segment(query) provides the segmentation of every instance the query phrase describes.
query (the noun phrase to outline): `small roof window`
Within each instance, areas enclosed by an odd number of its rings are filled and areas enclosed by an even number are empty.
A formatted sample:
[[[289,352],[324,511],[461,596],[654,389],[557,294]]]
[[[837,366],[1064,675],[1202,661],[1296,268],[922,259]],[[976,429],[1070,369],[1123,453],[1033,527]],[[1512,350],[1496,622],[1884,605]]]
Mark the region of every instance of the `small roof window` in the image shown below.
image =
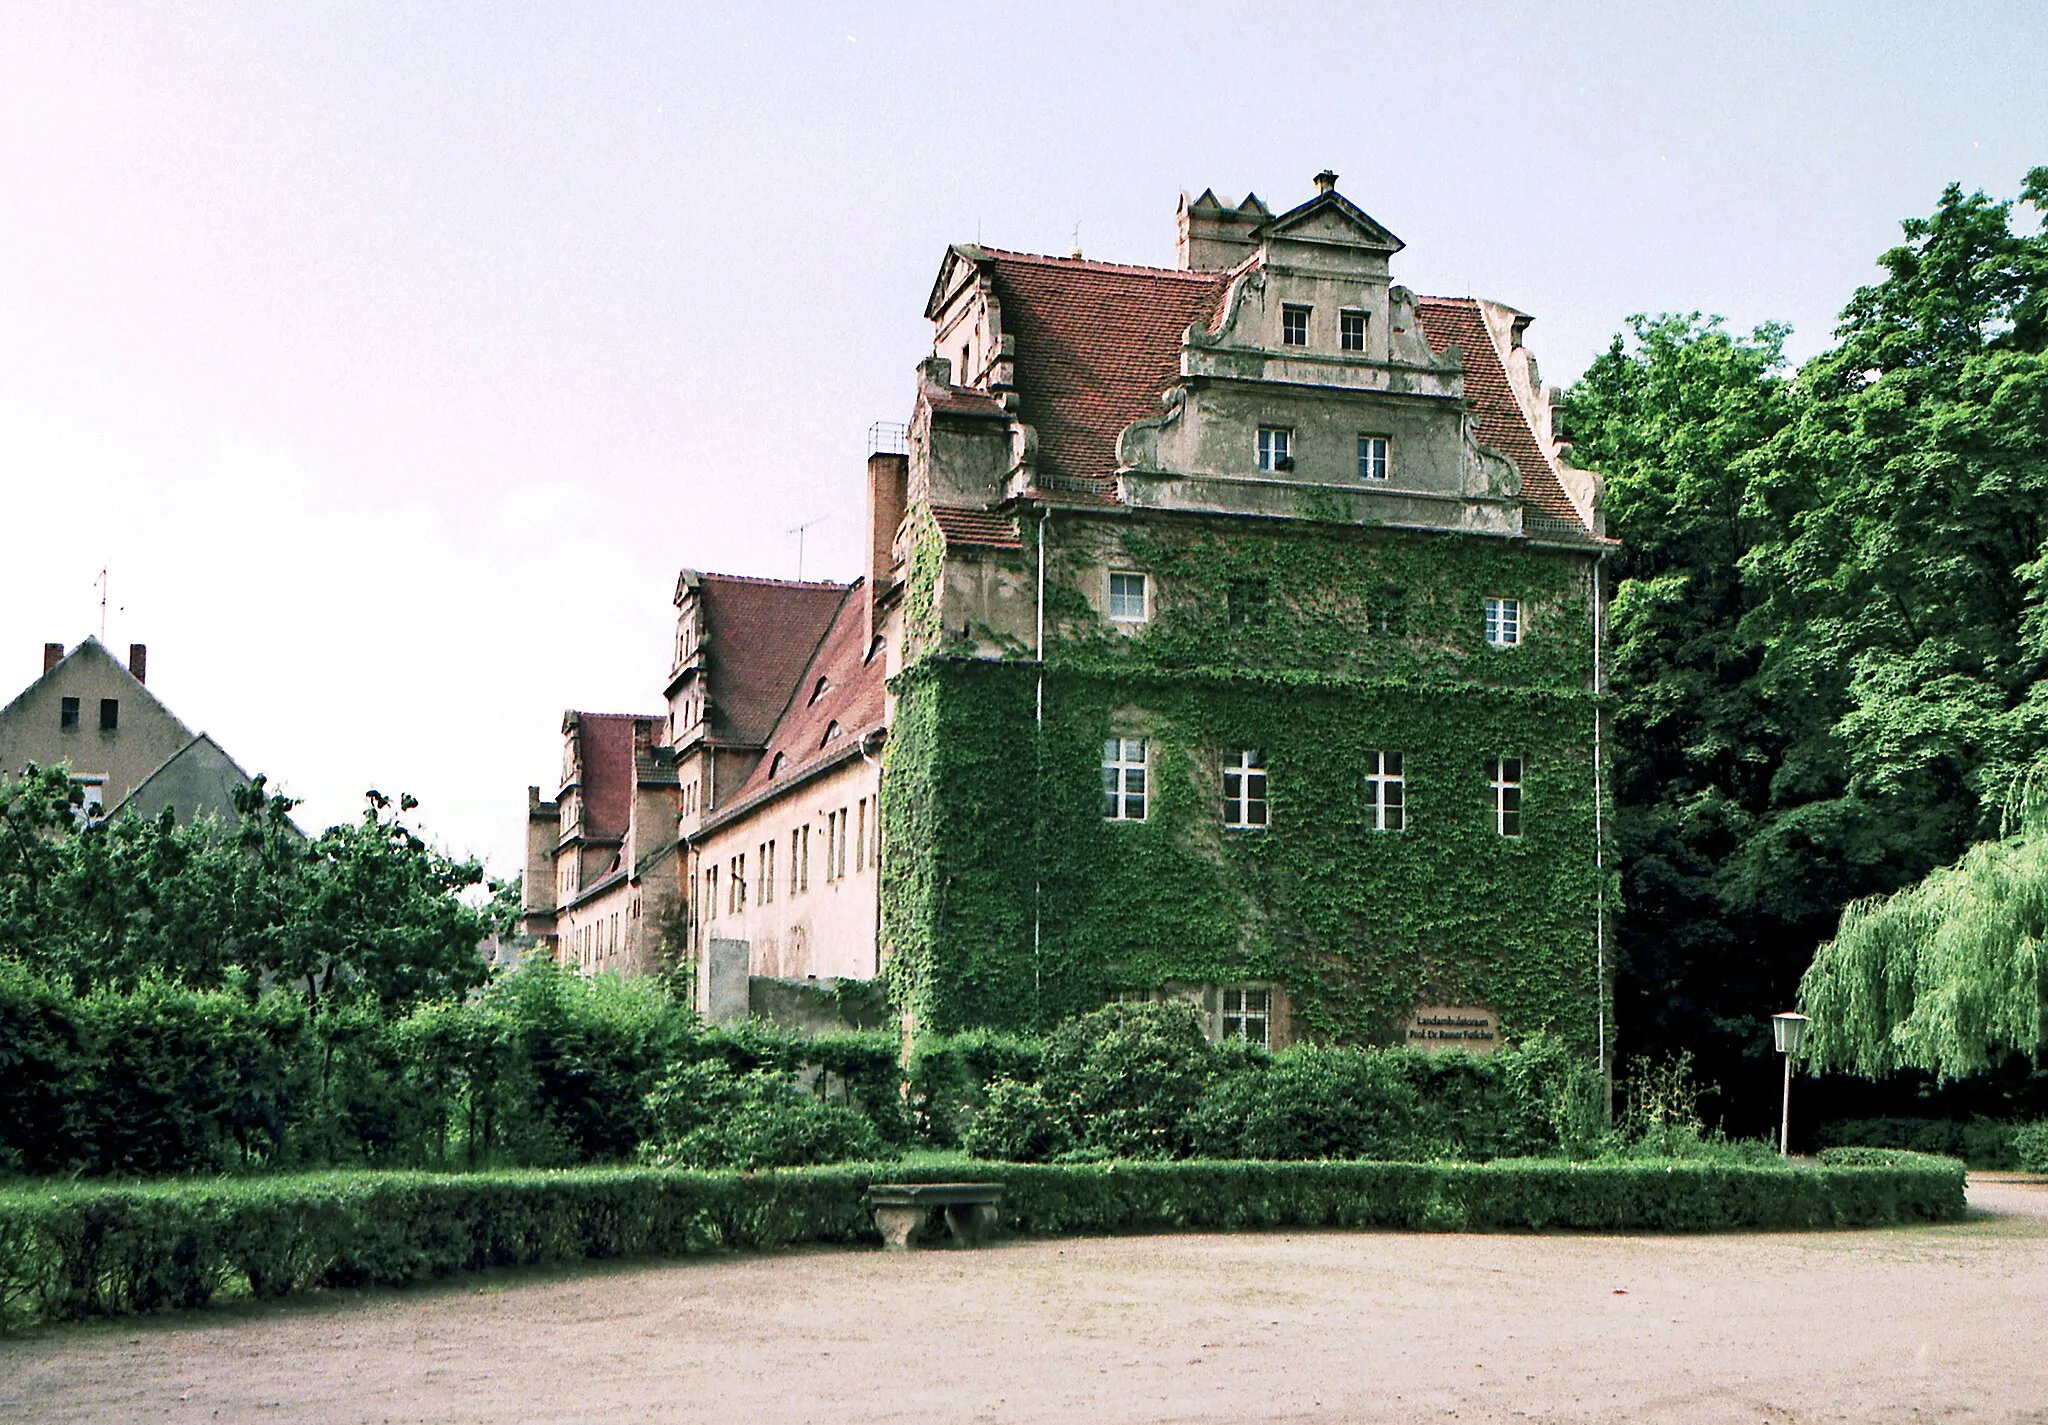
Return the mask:
[[[827,676],[822,675],[817,678],[809,697],[809,703],[814,704],[827,693],[831,690],[831,683]]]
[[[787,759],[786,753],[777,751],[772,760],[768,775],[772,779],[779,776],[784,769]]]
[[[828,724],[821,740],[821,746],[829,744],[838,739],[842,734],[843,730],[838,720],[832,720]]]

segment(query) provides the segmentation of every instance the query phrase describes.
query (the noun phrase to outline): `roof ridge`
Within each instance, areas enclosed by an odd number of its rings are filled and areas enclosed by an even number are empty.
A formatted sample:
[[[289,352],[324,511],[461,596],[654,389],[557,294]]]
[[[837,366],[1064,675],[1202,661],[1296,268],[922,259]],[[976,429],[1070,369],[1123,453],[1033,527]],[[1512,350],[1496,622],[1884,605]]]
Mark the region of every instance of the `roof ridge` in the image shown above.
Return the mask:
[[[1195,270],[1109,262],[1093,259],[1022,252],[985,247],[980,250],[991,257],[1024,261],[1082,270],[1093,270],[1163,276],[1207,283],[1214,282],[1227,275],[1229,270]]]
[[[859,577],[849,582],[822,580],[807,581],[782,579],[762,576],[696,571],[699,580],[714,580],[758,586],[809,589],[835,589],[843,592],[861,581]]]

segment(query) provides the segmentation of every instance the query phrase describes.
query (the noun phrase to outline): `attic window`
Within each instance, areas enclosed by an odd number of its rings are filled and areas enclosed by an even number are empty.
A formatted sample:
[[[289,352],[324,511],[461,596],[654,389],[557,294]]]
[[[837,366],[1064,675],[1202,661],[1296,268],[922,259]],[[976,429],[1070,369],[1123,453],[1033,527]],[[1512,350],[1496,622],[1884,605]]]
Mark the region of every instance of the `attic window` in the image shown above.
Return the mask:
[[[100,702],[99,728],[103,731],[112,731],[118,729],[119,703],[118,699],[104,698]]]
[[[1347,309],[1340,312],[1340,348],[1345,351],[1361,352],[1365,350],[1367,315],[1365,311],[1356,309]]]
[[[873,637],[864,658],[863,662],[870,662],[883,650],[885,642],[883,635],[878,634]]]
[[[821,740],[821,746],[830,744],[841,736],[843,730],[837,720],[832,720],[828,725]]]
[[[61,698],[60,709],[60,730],[73,730],[78,727],[80,718],[80,698],[72,696]]]
[[[809,703],[814,704],[830,690],[831,685],[827,676],[820,675],[816,681],[809,697]]]
[[[786,754],[782,752],[777,752],[772,760],[768,775],[771,779],[779,776],[782,772],[786,763]]]
[[[1308,330],[1311,307],[1304,305],[1286,304],[1282,310],[1282,337],[1284,346],[1306,346],[1308,342]]]

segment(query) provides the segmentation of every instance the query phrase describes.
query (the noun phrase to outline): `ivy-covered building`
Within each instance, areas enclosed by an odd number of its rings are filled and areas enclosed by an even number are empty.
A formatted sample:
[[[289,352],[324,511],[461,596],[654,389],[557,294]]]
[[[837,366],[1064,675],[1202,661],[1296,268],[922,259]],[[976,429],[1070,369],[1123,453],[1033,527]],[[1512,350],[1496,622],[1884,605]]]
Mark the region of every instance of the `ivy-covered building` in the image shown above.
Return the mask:
[[[882,776],[881,957],[894,999],[918,1028],[1040,1027],[1109,999],[1182,995],[1201,1003],[1217,1036],[1488,1047],[1545,1029],[1604,1053],[1607,901],[1599,697],[1603,537],[1598,477],[1572,467],[1523,336],[1529,317],[1492,301],[1419,297],[1391,280],[1397,237],[1341,195],[1326,172],[1311,199],[1277,216],[1258,200],[1182,199],[1178,268],[1160,269],[957,245],[946,251],[927,306],[935,354],[922,365],[906,455],[871,457],[871,595],[890,685]]]

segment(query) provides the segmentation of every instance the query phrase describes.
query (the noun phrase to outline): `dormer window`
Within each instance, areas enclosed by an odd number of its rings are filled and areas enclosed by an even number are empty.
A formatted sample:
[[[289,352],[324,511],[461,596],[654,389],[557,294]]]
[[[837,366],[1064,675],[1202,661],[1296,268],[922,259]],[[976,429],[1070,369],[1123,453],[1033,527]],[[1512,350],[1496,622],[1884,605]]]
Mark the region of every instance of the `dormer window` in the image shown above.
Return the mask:
[[[1307,305],[1285,304],[1282,310],[1282,344],[1289,346],[1306,346],[1308,342],[1308,331],[1311,308]]]
[[[1348,352],[1364,352],[1366,344],[1367,312],[1356,309],[1346,309],[1340,312],[1340,348]]]
[[[829,678],[821,675],[815,683],[809,697],[809,703],[814,704],[822,698],[831,688]]]
[[[842,735],[843,730],[837,720],[832,720],[828,724],[821,740],[821,746],[827,745],[836,740]]]
[[[1290,428],[1262,426],[1257,430],[1257,468],[1262,472],[1286,472],[1294,469],[1292,450],[1292,432]]]
[[[786,754],[782,752],[777,752],[772,760],[768,775],[772,779],[781,775],[786,763]]]

